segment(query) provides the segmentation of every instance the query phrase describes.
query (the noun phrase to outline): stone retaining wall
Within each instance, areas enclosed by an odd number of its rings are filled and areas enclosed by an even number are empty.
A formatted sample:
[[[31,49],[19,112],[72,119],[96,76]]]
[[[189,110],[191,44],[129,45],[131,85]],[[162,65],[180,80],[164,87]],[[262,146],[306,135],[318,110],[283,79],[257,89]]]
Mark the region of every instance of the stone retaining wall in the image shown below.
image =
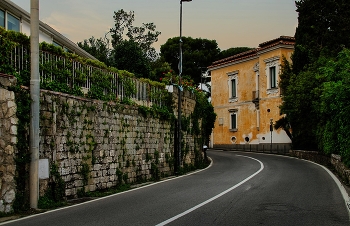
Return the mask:
[[[16,145],[17,133],[17,126],[18,120],[16,116],[16,110],[15,97],[14,92],[8,90],[8,88],[16,83],[16,77],[0,74],[0,212],[4,212],[7,213],[12,211],[12,205],[15,198],[16,186],[14,178],[16,169],[15,160]]]
[[[66,197],[76,197],[79,190],[92,191],[113,187],[120,183],[132,183],[146,180],[158,176],[154,172],[164,176],[172,175],[172,163],[174,144],[174,126],[168,122],[150,117],[146,118],[138,112],[138,107],[81,98],[55,92],[41,91],[41,113],[40,126],[41,130],[40,153],[40,159],[47,159],[52,164],[57,164],[60,174],[66,185]],[[188,147],[190,151],[185,158],[186,163],[192,164],[194,160],[194,138],[186,133],[183,138],[186,144],[192,144]],[[193,112],[195,101],[184,97],[183,105],[185,115]],[[49,183],[51,178],[41,180],[42,188]],[[43,195],[45,189],[40,189]]]
[[[291,156],[312,161],[328,167],[333,168],[337,175],[342,179],[345,184],[349,185],[350,181],[350,169],[345,166],[341,161],[341,156],[333,154],[329,157],[321,154],[319,152],[313,151],[292,150],[291,149],[290,154]]]
[[[84,192],[110,188],[122,183],[130,183],[141,182],[152,178],[169,176],[173,174],[174,133],[176,127],[168,121],[158,119],[151,116],[146,118],[138,111],[138,107],[82,98],[61,93],[41,90],[40,103],[40,138],[39,157],[40,197],[53,185],[57,186],[58,179],[64,180],[64,193],[67,198],[76,198],[79,192]],[[15,180],[16,166],[14,159],[16,158],[17,126],[15,94],[7,88],[14,85],[15,77],[6,75],[0,75],[0,192],[0,212],[11,212],[16,193],[16,184]],[[184,157],[184,163],[194,164],[195,156],[195,149],[199,149],[198,140],[183,130],[183,142],[187,153]],[[196,103],[193,94],[185,92],[182,99],[182,113],[183,117],[189,117],[193,111]],[[175,116],[177,114],[177,91],[173,95]]]
[[[344,163],[341,162],[341,156],[333,154],[332,153],[331,159],[331,163],[335,170],[345,183],[348,185],[350,184],[350,169],[345,166]]]

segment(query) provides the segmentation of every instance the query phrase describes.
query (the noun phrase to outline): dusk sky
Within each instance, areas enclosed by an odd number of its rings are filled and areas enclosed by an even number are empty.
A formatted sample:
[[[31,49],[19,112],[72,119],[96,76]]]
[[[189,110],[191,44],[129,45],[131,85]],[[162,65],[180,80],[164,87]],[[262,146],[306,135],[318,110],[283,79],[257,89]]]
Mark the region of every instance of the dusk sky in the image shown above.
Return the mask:
[[[278,37],[282,35],[294,36],[298,16],[295,5],[294,0],[192,0],[192,2],[183,2],[183,36],[189,36],[193,38],[203,38],[211,40],[216,40],[221,50],[239,46],[256,47],[261,43]],[[157,43],[153,46],[159,51],[160,45],[164,44],[168,39],[179,35],[180,31],[180,0],[58,0],[40,0],[40,20],[49,25],[64,35],[75,43],[89,38],[93,36],[97,38],[104,36],[114,24],[113,18],[114,12],[123,9],[126,11],[134,11],[135,15],[135,19],[134,26],[140,26],[144,23],[153,22],[156,26],[158,31],[162,32]],[[30,13],[30,0],[11,0],[18,5]]]

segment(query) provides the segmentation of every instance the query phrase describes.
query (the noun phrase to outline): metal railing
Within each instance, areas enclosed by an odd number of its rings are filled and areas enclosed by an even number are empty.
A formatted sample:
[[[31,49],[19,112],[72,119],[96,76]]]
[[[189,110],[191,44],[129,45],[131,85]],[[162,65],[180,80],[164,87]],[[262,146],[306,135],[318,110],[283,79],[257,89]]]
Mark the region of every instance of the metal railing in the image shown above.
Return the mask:
[[[265,143],[261,143],[259,144],[223,144],[219,145],[219,144],[214,145],[213,149],[218,149],[230,151],[240,151],[249,152],[268,153],[285,155],[289,155],[289,153],[291,149],[291,144],[287,143],[271,143],[273,144]]]
[[[53,54],[49,52],[40,50],[40,57],[39,61],[40,67],[40,76],[41,82],[48,81],[53,81],[58,79],[62,79],[62,72],[66,78],[66,83],[71,88],[73,84],[81,87],[83,92],[87,93],[90,89],[92,85],[91,77],[97,72],[110,77],[110,87],[108,91],[114,93],[116,98],[121,101],[128,96],[127,95],[123,82],[126,79],[121,77],[116,72],[82,63],[76,60]],[[128,97],[140,105],[149,106],[153,104],[162,105],[162,96],[166,90],[165,88],[156,87],[134,78],[126,78],[131,80],[137,90]],[[30,72],[30,49],[20,45],[16,45],[9,56],[9,64],[16,72],[20,74],[24,71]]]

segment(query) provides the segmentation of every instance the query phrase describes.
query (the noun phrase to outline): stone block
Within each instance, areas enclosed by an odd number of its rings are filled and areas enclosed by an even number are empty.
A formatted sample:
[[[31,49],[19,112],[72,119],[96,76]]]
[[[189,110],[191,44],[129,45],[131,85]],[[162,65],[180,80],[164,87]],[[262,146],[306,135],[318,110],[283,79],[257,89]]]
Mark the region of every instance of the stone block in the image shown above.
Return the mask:
[[[14,163],[14,161],[12,165],[10,162],[10,164],[6,166],[6,170],[7,174],[8,174],[14,177],[15,176],[16,166]]]
[[[15,191],[16,190],[12,189],[8,191],[7,191],[3,197],[4,197],[5,204],[6,203],[12,203],[14,201],[15,197]]]
[[[11,143],[12,145],[17,144],[17,136],[11,136]]]
[[[65,194],[66,196],[70,196],[74,195],[73,191],[72,193],[73,189],[65,189]]]
[[[14,153],[14,147],[12,145],[8,145],[7,147],[6,145],[5,152],[5,153],[9,155],[13,155]]]
[[[83,185],[83,180],[75,180],[74,185],[76,187],[82,187]]]
[[[5,208],[4,201],[2,200],[0,200],[0,212],[5,212]]]
[[[100,183],[100,178],[93,178],[93,183],[96,184]]]
[[[107,188],[109,188],[113,187],[113,183],[112,182],[108,182],[107,184]]]
[[[96,190],[96,186],[94,185],[89,185],[89,190],[91,191],[95,191]]]
[[[3,149],[5,148],[6,144],[5,139],[4,141],[3,137],[0,137],[0,148]]]
[[[15,116],[15,115],[17,111],[17,107],[16,106],[10,107],[12,108],[8,108],[6,107],[8,106],[4,107],[8,109],[5,115],[4,116],[5,118],[9,118]]]

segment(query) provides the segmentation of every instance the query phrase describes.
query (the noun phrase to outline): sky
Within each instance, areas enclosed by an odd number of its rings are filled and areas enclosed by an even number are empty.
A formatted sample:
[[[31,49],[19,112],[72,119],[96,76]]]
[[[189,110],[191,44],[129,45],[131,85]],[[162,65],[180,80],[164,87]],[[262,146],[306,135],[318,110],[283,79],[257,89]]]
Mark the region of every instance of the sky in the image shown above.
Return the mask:
[[[193,0],[189,2],[183,2],[182,35],[188,37],[216,40],[220,49],[224,50],[234,47],[257,47],[261,43],[277,38],[283,35],[294,36],[298,20],[294,0]],[[134,26],[140,26],[144,23],[149,23],[153,22],[156,26],[156,30],[162,32],[154,46],[158,52],[160,47],[170,38],[180,36],[180,0],[58,0],[39,0],[39,15],[41,21],[49,25],[71,40],[76,43],[92,37],[99,38],[104,36],[114,24],[113,16],[115,12],[121,9],[128,12],[133,10],[135,14]],[[11,0],[18,5],[30,13],[30,0]]]

